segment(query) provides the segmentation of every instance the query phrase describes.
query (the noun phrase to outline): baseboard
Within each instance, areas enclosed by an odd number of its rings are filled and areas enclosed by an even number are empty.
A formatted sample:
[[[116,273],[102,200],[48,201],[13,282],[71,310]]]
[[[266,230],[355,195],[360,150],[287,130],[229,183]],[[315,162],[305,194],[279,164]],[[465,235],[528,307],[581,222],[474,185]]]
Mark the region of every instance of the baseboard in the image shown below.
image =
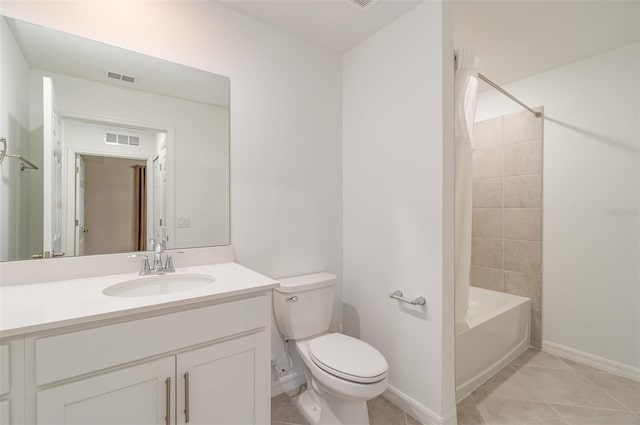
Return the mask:
[[[456,425],[456,411],[454,407],[451,411],[446,413],[444,417],[436,414],[418,402],[414,399],[403,393],[394,387],[389,385],[387,389],[383,394],[385,398],[412,416],[424,425]]]
[[[555,343],[547,341],[543,341],[542,346],[542,350],[558,356],[573,360],[598,369],[638,382],[640,382],[640,368],[636,368],[632,366],[617,362]]]
[[[306,377],[303,371],[294,371],[280,376],[279,375],[278,379],[273,381],[271,387],[271,397],[274,397],[282,393],[293,390],[306,382]]]

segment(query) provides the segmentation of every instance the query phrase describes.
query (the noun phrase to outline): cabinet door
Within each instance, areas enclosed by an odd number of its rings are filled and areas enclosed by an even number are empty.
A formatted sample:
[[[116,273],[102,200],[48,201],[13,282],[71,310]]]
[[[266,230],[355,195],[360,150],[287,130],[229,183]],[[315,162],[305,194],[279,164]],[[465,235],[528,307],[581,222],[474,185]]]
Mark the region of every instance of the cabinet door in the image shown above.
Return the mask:
[[[177,356],[177,424],[233,425],[238,424],[270,424],[270,399],[268,339],[265,331],[256,333],[190,351]]]
[[[17,425],[24,424],[24,403],[25,399],[24,378],[24,338],[19,338],[0,345],[0,425]]]
[[[175,357],[173,356],[154,361],[57,386],[37,393],[37,424],[118,425],[163,425],[175,423],[175,413],[172,408],[175,404]]]
[[[9,400],[3,400],[1,401],[0,402],[0,424],[5,425],[9,425],[11,422],[10,417],[11,419],[10,404]]]

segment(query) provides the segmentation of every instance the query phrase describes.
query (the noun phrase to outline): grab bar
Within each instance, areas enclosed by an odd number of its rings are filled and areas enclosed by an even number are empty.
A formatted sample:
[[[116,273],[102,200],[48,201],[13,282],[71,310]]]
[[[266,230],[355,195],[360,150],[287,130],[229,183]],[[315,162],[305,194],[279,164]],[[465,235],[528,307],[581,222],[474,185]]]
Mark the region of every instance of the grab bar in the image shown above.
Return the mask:
[[[19,160],[21,162],[20,166],[20,170],[23,171],[26,169],[31,169],[38,170],[37,166],[28,160],[18,155],[7,154],[7,143],[6,138],[0,136],[0,143],[3,147],[0,150],[0,165],[6,157],[14,158]]]
[[[390,294],[390,298],[395,299],[399,301],[413,305],[424,305],[426,304],[426,300],[424,297],[420,296],[412,300],[404,297],[402,292],[401,290],[397,290]]]

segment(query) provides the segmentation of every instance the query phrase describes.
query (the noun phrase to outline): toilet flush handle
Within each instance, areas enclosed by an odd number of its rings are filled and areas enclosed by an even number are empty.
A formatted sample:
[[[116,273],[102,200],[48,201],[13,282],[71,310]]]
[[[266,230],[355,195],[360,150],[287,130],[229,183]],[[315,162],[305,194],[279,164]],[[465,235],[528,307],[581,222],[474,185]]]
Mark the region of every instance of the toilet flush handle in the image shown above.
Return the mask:
[[[296,302],[298,301],[298,297],[297,296],[293,296],[288,298],[285,300],[288,302]]]

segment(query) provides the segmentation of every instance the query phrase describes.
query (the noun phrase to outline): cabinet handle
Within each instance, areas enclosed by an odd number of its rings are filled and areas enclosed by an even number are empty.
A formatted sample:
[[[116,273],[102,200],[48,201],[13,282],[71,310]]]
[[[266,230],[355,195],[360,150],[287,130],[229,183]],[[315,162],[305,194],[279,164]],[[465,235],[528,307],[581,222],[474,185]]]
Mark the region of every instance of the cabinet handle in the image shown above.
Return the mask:
[[[166,393],[166,410],[165,423],[166,425],[170,425],[171,421],[170,419],[171,413],[171,378],[167,377],[165,381]]]
[[[184,409],[185,417],[185,423],[189,423],[189,372],[185,372],[184,374],[185,386],[185,411]]]

